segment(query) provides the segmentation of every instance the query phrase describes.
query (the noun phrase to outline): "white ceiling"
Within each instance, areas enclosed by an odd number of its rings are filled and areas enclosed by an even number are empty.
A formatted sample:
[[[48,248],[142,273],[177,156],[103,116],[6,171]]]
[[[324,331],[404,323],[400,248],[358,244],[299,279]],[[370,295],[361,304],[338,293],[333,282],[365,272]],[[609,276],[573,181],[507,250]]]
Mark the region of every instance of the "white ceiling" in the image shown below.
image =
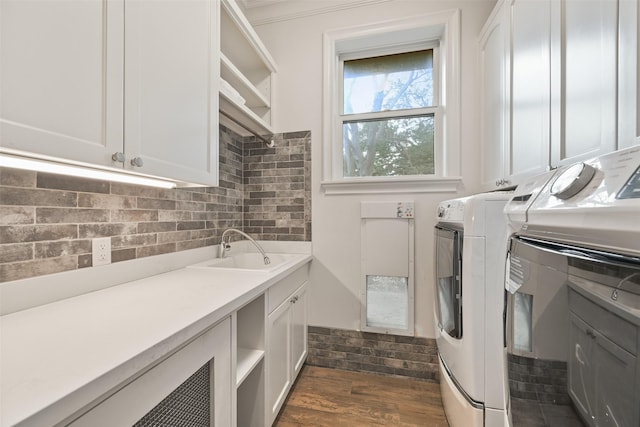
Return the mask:
[[[250,22],[254,25],[258,25],[291,19],[300,18],[305,16],[316,15],[378,3],[386,2],[392,0],[237,0]]]
[[[257,7],[260,7],[276,3],[280,3],[288,0],[239,0],[239,1],[245,9],[249,9]]]

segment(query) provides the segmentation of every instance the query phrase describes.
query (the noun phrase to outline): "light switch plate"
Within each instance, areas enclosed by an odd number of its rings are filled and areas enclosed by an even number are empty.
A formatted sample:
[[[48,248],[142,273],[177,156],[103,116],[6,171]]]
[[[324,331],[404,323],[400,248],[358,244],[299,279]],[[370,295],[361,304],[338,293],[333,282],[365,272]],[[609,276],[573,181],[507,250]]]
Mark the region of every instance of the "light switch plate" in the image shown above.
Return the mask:
[[[397,217],[400,218],[414,218],[414,203],[412,202],[398,202],[397,207]]]
[[[92,265],[95,266],[110,264],[111,262],[111,237],[106,237],[104,238],[96,238],[92,240]]]

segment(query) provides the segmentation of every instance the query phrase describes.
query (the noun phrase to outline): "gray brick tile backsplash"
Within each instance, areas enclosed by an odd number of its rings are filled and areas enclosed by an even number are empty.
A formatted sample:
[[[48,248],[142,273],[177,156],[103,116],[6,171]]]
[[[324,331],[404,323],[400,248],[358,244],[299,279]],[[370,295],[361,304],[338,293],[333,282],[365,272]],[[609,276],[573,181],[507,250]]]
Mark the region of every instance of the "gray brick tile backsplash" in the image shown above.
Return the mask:
[[[439,381],[437,347],[434,339],[401,336],[321,327],[308,326],[308,343],[309,351],[307,359],[307,363],[311,365],[329,367],[388,375],[396,375],[422,379],[429,381]]]
[[[80,192],[108,194],[110,190],[109,183],[105,181],[86,179],[77,177],[60,175],[45,173],[37,173],[37,187],[40,188],[66,190]]]
[[[112,248],[112,263],[136,259],[136,248],[128,248],[127,249],[117,250],[113,250]]]
[[[0,264],[3,264],[30,260],[34,258],[34,247],[33,243],[0,245]]]
[[[29,189],[17,187],[6,187],[0,186],[0,204],[5,205],[30,206],[49,206],[72,207],[77,206],[77,193],[65,191],[52,191],[36,189]]]
[[[136,207],[137,197],[127,196],[121,196],[106,194],[84,193],[78,193],[77,203],[78,207],[100,208],[115,209],[132,209]]]
[[[98,237],[112,237],[112,263],[217,244],[224,229],[230,227],[241,228],[259,240],[311,241],[310,160],[310,132],[295,132],[277,135],[275,148],[267,148],[253,137],[242,137],[221,126],[220,131],[220,187],[165,189],[4,168],[0,168],[0,282],[15,280],[91,266],[91,239]]]
[[[35,207],[9,206],[0,206],[0,225],[7,225],[14,224],[12,225],[25,224],[33,224],[35,221]]]
[[[63,257],[40,259],[17,263],[5,264],[0,264],[0,280],[4,282],[21,279],[26,277],[30,277],[72,270],[78,268],[78,256],[66,256]]]
[[[0,168],[0,186],[27,187],[35,187],[36,183],[37,173],[33,171],[29,171],[16,169]]]
[[[40,258],[40,259],[60,257],[70,255],[78,255],[91,253],[92,247],[90,240],[66,240],[63,241],[35,243],[35,250],[34,254],[36,259]]]
[[[109,210],[103,209],[68,208],[36,208],[36,222],[41,224],[52,223],[75,223],[98,222],[109,222]]]
[[[19,243],[51,240],[72,239],[78,238],[78,227],[75,225],[18,225],[14,226],[0,226],[0,241],[2,244]]]
[[[148,246],[141,246],[136,248],[136,257],[139,258],[169,253],[176,252],[176,245],[175,241],[170,243],[165,243],[156,245]]]
[[[87,238],[108,237],[121,235],[136,234],[138,228],[136,223],[119,223],[93,224],[87,223],[87,224],[78,224],[78,238]]]

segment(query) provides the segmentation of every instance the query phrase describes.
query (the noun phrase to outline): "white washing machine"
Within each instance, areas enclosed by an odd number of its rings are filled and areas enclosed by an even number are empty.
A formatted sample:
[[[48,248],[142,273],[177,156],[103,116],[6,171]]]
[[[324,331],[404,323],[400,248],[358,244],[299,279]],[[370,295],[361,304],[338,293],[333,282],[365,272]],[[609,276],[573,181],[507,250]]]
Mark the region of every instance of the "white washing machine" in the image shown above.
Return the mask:
[[[435,307],[436,337],[440,361],[440,384],[444,408],[450,427],[501,426],[504,422],[503,309],[504,305],[504,273],[507,233],[506,222],[503,209],[513,192],[502,191],[475,195],[443,202],[438,207],[438,222],[435,228]]]
[[[640,281],[640,147],[632,147],[559,169],[552,177],[542,176],[538,179],[547,183],[525,204],[515,196],[505,209],[513,232],[509,239],[506,285],[506,389],[508,422],[514,427],[567,425],[578,426],[640,426]],[[525,199],[528,193],[518,191]]]

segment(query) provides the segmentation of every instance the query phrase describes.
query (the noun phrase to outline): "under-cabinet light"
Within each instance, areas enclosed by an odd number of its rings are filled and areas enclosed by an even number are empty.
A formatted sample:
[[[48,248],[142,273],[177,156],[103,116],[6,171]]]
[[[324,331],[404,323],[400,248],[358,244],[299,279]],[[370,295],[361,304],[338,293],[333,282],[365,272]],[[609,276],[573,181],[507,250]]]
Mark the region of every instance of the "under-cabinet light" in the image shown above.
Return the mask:
[[[109,171],[74,165],[70,165],[49,161],[22,157],[4,154],[0,154],[0,166],[21,169],[80,177],[84,178],[113,181],[117,182],[165,188],[176,188],[176,183],[165,180],[152,178],[136,175]]]

